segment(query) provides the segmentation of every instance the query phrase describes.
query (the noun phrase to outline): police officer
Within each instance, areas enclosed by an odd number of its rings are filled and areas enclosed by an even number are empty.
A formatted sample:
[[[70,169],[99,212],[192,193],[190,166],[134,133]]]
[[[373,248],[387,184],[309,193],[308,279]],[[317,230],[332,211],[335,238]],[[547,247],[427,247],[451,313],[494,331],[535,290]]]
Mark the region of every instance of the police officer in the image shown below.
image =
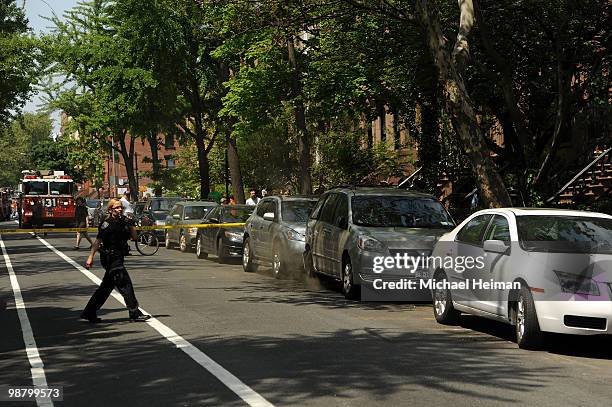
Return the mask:
[[[129,321],[145,321],[151,317],[144,314],[139,310],[132,283],[124,264],[125,247],[129,239],[136,240],[136,233],[133,220],[129,219],[123,215],[123,205],[119,199],[111,199],[108,204],[108,213],[98,227],[98,234],[85,265],[88,269],[93,265],[93,261],[96,251],[100,251],[100,261],[106,271],[101,284],[92,296],[82,313],[81,318],[93,322],[101,322],[96,313],[104,303],[115,287],[122,294],[129,312]]]

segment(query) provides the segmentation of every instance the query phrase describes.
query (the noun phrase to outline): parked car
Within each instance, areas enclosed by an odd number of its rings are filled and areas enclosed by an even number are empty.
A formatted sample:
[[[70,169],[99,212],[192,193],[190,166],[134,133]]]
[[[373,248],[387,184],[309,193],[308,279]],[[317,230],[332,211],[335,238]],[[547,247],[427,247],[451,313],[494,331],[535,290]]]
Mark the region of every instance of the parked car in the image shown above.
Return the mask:
[[[165,226],[175,226],[201,223],[201,221],[209,211],[217,206],[216,202],[200,201],[181,201],[176,203],[166,218]],[[174,228],[165,230],[165,239],[167,248],[172,248],[175,243],[179,245],[180,251],[185,252],[191,250],[195,242],[197,235],[197,228]]]
[[[242,258],[243,235],[244,227],[240,226],[238,227],[218,227],[198,228],[196,239],[196,254],[198,258],[207,258],[209,253],[216,253],[218,258],[218,263],[224,263],[230,258]],[[203,224],[220,225],[228,223],[244,223],[249,218],[255,207],[246,205],[225,205],[214,207],[202,221]]]
[[[302,256],[305,248],[305,230],[309,215],[318,199],[310,197],[301,197],[271,196],[263,199],[259,202],[256,209],[246,223],[244,232],[243,255],[243,267],[246,272],[253,272],[257,264],[271,264],[274,276],[278,278],[289,273],[290,270],[303,270]]]
[[[175,203],[186,200],[179,197],[151,197],[145,201],[140,220],[140,224],[143,226],[165,226],[166,218]],[[160,241],[164,241],[165,237],[165,232],[162,228],[154,231]]]
[[[483,267],[471,267],[459,272],[452,268],[431,267],[430,273],[437,281],[462,282],[479,279],[497,283],[493,289],[476,289],[472,283],[472,289],[457,289],[442,286],[433,288],[434,314],[439,323],[454,323],[462,311],[515,325],[517,346],[527,349],[539,348],[544,342],[544,332],[584,335],[612,334],[612,231],[612,216],[603,214],[579,211],[540,209],[509,209],[481,210],[465,220],[454,230],[441,238],[434,250],[433,255],[470,256],[484,256]]]
[[[432,250],[436,240],[455,226],[454,221],[441,204],[432,195],[392,188],[377,187],[373,188],[360,187],[334,188],[323,194],[312,211],[306,228],[304,260],[305,269],[313,275],[322,274],[342,281],[342,292],[346,298],[355,299],[361,295],[360,285],[371,287],[376,279],[398,281],[404,278],[419,278],[426,277],[427,269],[418,270],[412,274],[406,270],[387,270],[381,274],[374,273],[373,266],[375,257],[401,255],[405,253],[411,256],[427,256]]]

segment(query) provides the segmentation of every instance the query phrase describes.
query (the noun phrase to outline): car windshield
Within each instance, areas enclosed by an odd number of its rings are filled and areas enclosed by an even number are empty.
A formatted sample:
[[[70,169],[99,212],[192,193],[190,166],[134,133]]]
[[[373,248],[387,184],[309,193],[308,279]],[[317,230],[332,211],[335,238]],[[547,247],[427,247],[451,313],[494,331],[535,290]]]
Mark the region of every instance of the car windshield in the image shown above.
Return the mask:
[[[51,195],[72,195],[73,193],[73,182],[49,182],[50,192]]]
[[[23,185],[25,195],[48,195],[48,182],[38,181],[32,182],[24,182]]]
[[[186,207],[185,208],[185,214],[184,219],[202,219],[208,212],[211,208],[212,207],[206,206],[188,206]]]
[[[565,216],[552,215],[550,216],[517,216],[517,226],[520,245],[525,250],[531,251],[554,252],[585,253],[599,253],[612,254],[612,219],[591,217]]]
[[[86,200],[86,206],[89,208],[95,209],[100,201],[95,199],[89,199],[91,200]]]
[[[225,208],[223,211],[222,223],[234,223],[234,222],[238,223],[245,222],[250,216],[252,212],[252,209],[232,208]]]
[[[151,212],[151,217],[155,220],[165,220],[169,213],[169,211],[167,210],[155,210]]]
[[[173,207],[176,202],[178,202],[182,200],[181,198],[165,198],[161,199],[156,199],[152,200],[151,205],[151,210],[154,211],[169,211]]]
[[[307,223],[310,213],[315,205],[316,201],[307,200],[303,201],[288,201],[282,202],[281,207],[282,217],[283,221],[290,222],[294,222]]]
[[[404,196],[356,196],[352,198],[352,209],[353,223],[360,226],[377,227],[400,227],[423,228],[450,228],[454,226],[454,223],[442,205],[434,199],[420,198],[416,198]]]

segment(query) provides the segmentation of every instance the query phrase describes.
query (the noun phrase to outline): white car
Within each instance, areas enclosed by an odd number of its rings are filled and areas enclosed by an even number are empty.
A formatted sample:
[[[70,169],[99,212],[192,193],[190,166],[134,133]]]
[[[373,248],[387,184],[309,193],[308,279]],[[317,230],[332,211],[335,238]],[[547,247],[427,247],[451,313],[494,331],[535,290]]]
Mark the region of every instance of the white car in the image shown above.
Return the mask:
[[[429,260],[429,274],[433,281],[432,290],[434,314],[437,321],[444,324],[455,323],[461,312],[482,316],[515,325],[517,342],[520,348],[535,349],[543,345],[545,332],[585,335],[612,334],[612,216],[598,213],[553,209],[503,208],[484,210],[473,214],[454,229],[439,239]]]

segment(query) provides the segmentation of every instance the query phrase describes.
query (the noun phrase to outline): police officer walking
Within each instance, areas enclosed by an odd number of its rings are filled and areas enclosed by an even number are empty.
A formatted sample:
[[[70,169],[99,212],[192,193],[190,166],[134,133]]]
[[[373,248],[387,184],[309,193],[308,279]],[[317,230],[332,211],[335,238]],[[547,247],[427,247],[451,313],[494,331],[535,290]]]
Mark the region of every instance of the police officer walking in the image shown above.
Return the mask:
[[[122,295],[129,312],[129,321],[146,321],[151,317],[140,312],[131,280],[124,265],[125,248],[129,239],[136,240],[136,231],[134,227],[134,221],[123,215],[123,206],[120,200],[112,198],[108,204],[108,215],[103,219],[98,228],[98,234],[85,265],[88,269],[93,265],[93,261],[96,251],[100,251],[100,261],[106,271],[101,284],[92,296],[82,313],[80,317],[94,323],[102,321],[95,313],[99,310],[115,287]]]

